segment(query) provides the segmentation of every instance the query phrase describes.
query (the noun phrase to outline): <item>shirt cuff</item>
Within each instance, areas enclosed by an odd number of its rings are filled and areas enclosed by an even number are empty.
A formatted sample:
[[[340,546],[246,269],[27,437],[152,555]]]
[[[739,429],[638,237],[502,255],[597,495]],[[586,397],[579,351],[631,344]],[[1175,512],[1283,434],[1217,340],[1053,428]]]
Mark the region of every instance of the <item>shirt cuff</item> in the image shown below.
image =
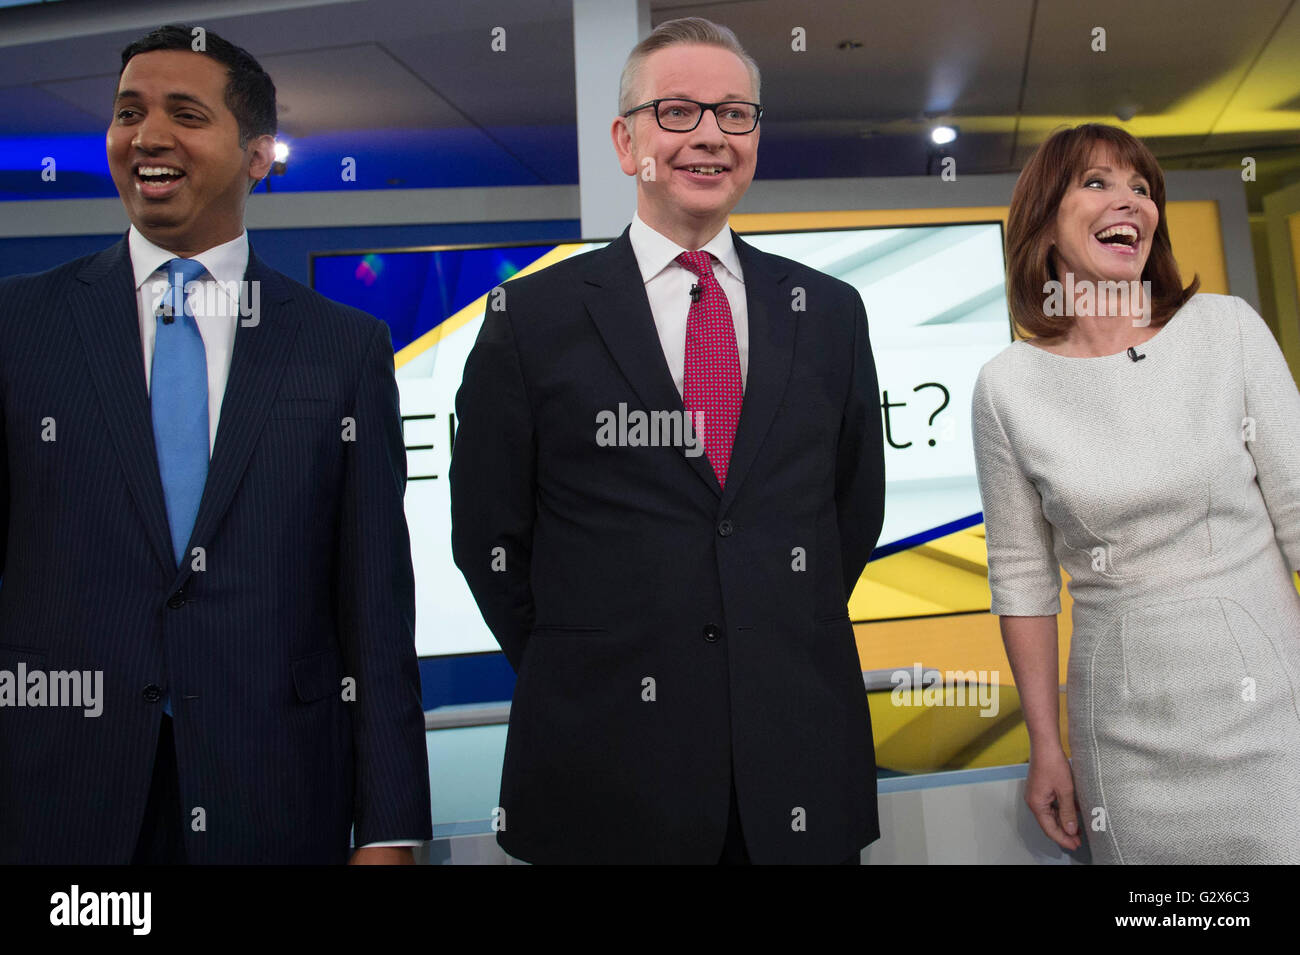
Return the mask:
[[[393,840],[389,841],[384,841],[368,843],[355,848],[387,847],[413,847],[422,845],[424,840]]]

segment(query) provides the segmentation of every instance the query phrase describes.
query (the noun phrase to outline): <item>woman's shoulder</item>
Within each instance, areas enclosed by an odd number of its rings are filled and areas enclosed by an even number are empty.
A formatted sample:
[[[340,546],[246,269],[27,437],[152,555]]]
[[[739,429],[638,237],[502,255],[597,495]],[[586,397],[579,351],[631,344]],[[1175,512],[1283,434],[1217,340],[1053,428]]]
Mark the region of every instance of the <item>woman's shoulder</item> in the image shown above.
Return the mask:
[[[1238,295],[1198,292],[1179,308],[1170,321],[1183,321],[1187,324],[1198,324],[1206,326],[1217,326],[1221,329],[1223,324],[1230,322],[1234,324],[1258,322],[1262,324],[1263,320],[1252,305]]]
[[[1239,343],[1248,347],[1259,340],[1273,341],[1273,336],[1266,323],[1250,303],[1238,296],[1204,292],[1193,295],[1170,319],[1168,324],[1180,326],[1181,339],[1197,351],[1212,351],[1216,360],[1221,359],[1225,341],[1230,345]]]
[[[1022,391],[1032,379],[1032,372],[1024,361],[1024,350],[1034,348],[1022,339],[1017,339],[985,362],[979,369],[973,386],[972,401],[976,410],[987,409],[1005,412],[1005,397]]]
[[[1239,296],[1201,291],[1198,291],[1188,299],[1182,308],[1231,310],[1239,307],[1245,302]]]
[[[1021,364],[1025,349],[1037,348],[1026,340],[1018,338],[989,359],[982,365],[976,380],[996,381],[1005,378],[1014,378],[1020,374]]]

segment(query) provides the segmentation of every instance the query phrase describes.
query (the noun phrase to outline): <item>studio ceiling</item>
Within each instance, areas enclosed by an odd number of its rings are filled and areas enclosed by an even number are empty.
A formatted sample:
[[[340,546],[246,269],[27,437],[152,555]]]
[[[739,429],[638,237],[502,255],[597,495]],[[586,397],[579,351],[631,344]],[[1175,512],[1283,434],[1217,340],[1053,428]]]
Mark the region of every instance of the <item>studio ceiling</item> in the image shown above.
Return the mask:
[[[961,128],[952,152],[961,173],[1014,172],[1043,137],[1060,124],[1093,120],[1120,123],[1146,140],[1168,168],[1233,167],[1250,155],[1260,164],[1256,193],[1300,180],[1300,2],[1291,0],[939,0],[653,2],[652,23],[686,15],[702,15],[732,27],[762,68],[765,113],[758,175],[763,178],[916,175],[926,172],[928,126],[941,119]],[[172,19],[202,24],[252,51],[274,77],[281,106],[281,130],[297,149],[283,188],[327,188],[339,151],[365,155],[371,186],[503,185],[577,182],[572,10],[570,0],[367,0],[363,2],[219,2],[167,3]],[[156,24],[157,3],[66,0],[45,6],[0,10],[0,136],[8,145],[1,187],[10,199],[21,182],[24,143],[88,142],[84,180],[92,194],[122,46]],[[505,27],[507,51],[492,52],[491,29]],[[791,30],[806,31],[807,52],[791,50]],[[1106,52],[1092,50],[1097,26],[1106,30]]]

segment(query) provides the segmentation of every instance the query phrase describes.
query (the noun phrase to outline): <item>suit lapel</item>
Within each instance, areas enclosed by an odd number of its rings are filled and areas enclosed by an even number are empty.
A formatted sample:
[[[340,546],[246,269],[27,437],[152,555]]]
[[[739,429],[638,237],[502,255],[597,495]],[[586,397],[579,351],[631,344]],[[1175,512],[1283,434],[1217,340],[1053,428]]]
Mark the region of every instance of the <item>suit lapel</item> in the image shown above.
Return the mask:
[[[749,344],[748,370],[738,429],[728,467],[728,480],[719,510],[725,511],[734,500],[771,425],[790,372],[793,354],[796,314],[791,308],[791,299],[784,285],[788,272],[781,259],[763,253],[744,242],[733,231],[732,236],[744,275]]]
[[[592,256],[584,277],[587,287],[585,298],[588,311],[612,356],[648,411],[673,410],[685,415],[686,411],[664,357],[642,278],[627,230],[619,238]],[[715,474],[705,455],[687,456],[682,448],[678,453],[719,497],[722,491]]]
[[[174,570],[174,561],[154,443],[151,408],[145,381],[134,278],[126,237],[116,245],[93,258],[80,270],[67,302],[86,351],[91,380],[101,400],[107,429],[118,453],[129,491],[136,504],[148,538],[164,570]]]
[[[279,274],[266,267],[250,247],[245,281],[260,283],[260,313],[246,319],[241,316],[237,328],[230,368],[208,473],[189,547],[200,541],[210,540],[231,502],[278,390],[279,384],[298,329],[299,317],[297,310],[281,307],[293,297],[290,289]],[[178,572],[178,581],[188,575],[190,563],[187,559]]]

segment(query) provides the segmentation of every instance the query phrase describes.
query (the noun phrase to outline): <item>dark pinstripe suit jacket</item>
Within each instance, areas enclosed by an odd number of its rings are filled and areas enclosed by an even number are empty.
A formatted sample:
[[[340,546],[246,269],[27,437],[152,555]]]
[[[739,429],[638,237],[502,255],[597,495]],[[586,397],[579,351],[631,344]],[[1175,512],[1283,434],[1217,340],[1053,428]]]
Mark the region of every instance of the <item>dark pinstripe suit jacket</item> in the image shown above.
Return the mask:
[[[262,283],[258,324],[239,326],[212,459],[189,549],[203,548],[203,569],[191,558],[177,570],[172,556],[144,378],[130,258],[125,238],[114,247],[40,274],[0,280],[0,670],[103,671],[103,715],[87,718],[79,708],[0,707],[0,862],[121,863],[129,861],[143,814],[165,690],[172,700],[188,859],[205,863],[329,863],[346,861],[352,825],[357,843],[431,836],[427,763],[413,630],[413,577],[403,505],[406,470],[388,326],[356,310],[342,307],[267,267],[251,251],[246,279]],[[347,677],[355,680],[355,703],[341,689]],[[353,440],[343,439],[348,417],[355,421]]]

